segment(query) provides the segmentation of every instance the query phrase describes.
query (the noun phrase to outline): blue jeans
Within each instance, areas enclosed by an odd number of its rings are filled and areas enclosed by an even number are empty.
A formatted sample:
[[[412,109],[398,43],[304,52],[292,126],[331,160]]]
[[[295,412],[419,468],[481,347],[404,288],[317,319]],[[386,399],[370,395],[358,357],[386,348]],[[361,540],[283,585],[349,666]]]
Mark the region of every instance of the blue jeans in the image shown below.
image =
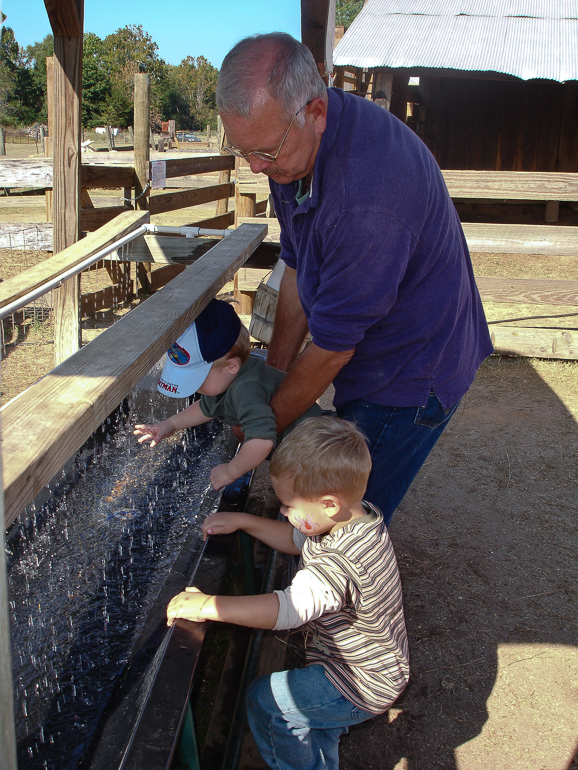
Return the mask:
[[[338,416],[356,424],[368,440],[372,461],[372,467],[365,498],[380,509],[388,527],[392,516],[427,457],[459,405],[459,401],[445,412],[433,390],[425,407],[397,407],[385,406],[362,400],[351,402],[338,411]]]
[[[247,702],[248,721],[257,746],[265,762],[275,770],[335,770],[339,767],[338,748],[340,736],[348,731],[348,726],[362,722],[376,716],[355,706],[340,693],[327,678],[321,665],[313,665],[305,668],[275,673],[261,677],[253,682],[248,691]]]

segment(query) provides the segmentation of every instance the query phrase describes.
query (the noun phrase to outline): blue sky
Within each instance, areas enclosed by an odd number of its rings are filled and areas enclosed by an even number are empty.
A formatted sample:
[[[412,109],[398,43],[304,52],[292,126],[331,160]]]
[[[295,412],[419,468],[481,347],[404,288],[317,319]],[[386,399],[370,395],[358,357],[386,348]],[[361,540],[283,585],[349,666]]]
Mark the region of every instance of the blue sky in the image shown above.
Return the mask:
[[[205,56],[210,63],[219,69],[225,55],[235,42],[246,35],[279,30],[287,32],[300,40],[300,0],[175,0],[171,2],[154,0],[85,0],[84,31],[96,33],[101,38],[129,24],[140,24],[159,46],[158,55],[168,63],[177,65],[186,56]],[[0,0],[0,6],[7,17],[5,24],[13,29],[18,43],[23,47],[39,41],[51,32],[43,0]]]

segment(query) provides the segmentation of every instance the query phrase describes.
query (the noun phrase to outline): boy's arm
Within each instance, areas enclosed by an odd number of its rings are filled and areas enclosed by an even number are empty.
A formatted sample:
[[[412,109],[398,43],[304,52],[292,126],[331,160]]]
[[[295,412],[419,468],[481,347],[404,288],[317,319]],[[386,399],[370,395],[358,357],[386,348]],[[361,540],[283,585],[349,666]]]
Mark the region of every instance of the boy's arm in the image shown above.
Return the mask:
[[[159,423],[151,424],[135,424],[134,435],[141,435],[137,442],[142,443],[152,438],[150,446],[154,447],[164,438],[171,436],[174,432],[206,423],[213,418],[204,415],[200,408],[198,400],[182,411]]]
[[[272,629],[276,623],[279,610],[279,601],[276,594],[265,594],[253,596],[214,596],[206,595],[194,587],[188,587],[185,591],[174,597],[169,604],[167,610],[167,623],[171,626],[176,618],[183,618],[196,622],[207,620],[226,622],[249,627],[265,629]]]
[[[212,469],[210,476],[211,483],[214,489],[218,490],[231,483],[247,472],[255,468],[263,462],[273,448],[274,444],[273,440],[254,438],[243,443],[239,451],[233,459],[228,463],[222,464]]]
[[[281,521],[243,513],[217,512],[207,517],[202,525],[203,538],[206,539],[207,535],[222,535],[241,530],[258,539],[265,544],[283,553],[294,555],[299,555],[300,551],[293,542],[293,526],[287,521]]]

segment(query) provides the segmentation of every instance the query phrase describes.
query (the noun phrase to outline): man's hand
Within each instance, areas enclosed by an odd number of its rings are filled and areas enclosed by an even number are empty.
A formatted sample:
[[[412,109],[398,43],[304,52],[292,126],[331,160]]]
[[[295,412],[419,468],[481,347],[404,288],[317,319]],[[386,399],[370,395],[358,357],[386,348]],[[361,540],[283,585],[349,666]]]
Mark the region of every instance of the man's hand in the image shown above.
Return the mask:
[[[151,439],[150,448],[154,447],[160,443],[163,439],[172,435],[176,431],[169,419],[162,422],[150,425],[146,424],[137,424],[132,434],[142,436],[138,439],[138,443],[142,443]]]
[[[183,618],[195,622],[201,622],[205,619],[203,615],[203,608],[212,597],[204,594],[198,589],[194,587],[187,587],[184,592],[180,593],[171,600],[167,608],[167,625],[172,626],[175,620],[179,618]]]
[[[236,531],[242,528],[242,515],[231,512],[217,512],[208,516],[202,524],[202,528],[203,540],[206,540],[208,535],[225,535]]]
[[[229,462],[225,464],[221,464],[213,468],[210,473],[210,479],[213,489],[217,491],[223,488],[237,479],[237,475],[231,473],[229,466]]]

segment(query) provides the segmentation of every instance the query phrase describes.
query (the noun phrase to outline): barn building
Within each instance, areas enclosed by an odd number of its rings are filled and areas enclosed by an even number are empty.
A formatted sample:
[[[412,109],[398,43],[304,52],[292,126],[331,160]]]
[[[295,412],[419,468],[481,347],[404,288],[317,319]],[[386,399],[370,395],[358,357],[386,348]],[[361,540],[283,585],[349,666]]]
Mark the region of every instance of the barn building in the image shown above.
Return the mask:
[[[363,9],[334,50],[335,83],[352,89],[389,107],[398,118],[405,120],[419,133],[443,169],[578,172],[578,2],[574,0],[366,0]]]

